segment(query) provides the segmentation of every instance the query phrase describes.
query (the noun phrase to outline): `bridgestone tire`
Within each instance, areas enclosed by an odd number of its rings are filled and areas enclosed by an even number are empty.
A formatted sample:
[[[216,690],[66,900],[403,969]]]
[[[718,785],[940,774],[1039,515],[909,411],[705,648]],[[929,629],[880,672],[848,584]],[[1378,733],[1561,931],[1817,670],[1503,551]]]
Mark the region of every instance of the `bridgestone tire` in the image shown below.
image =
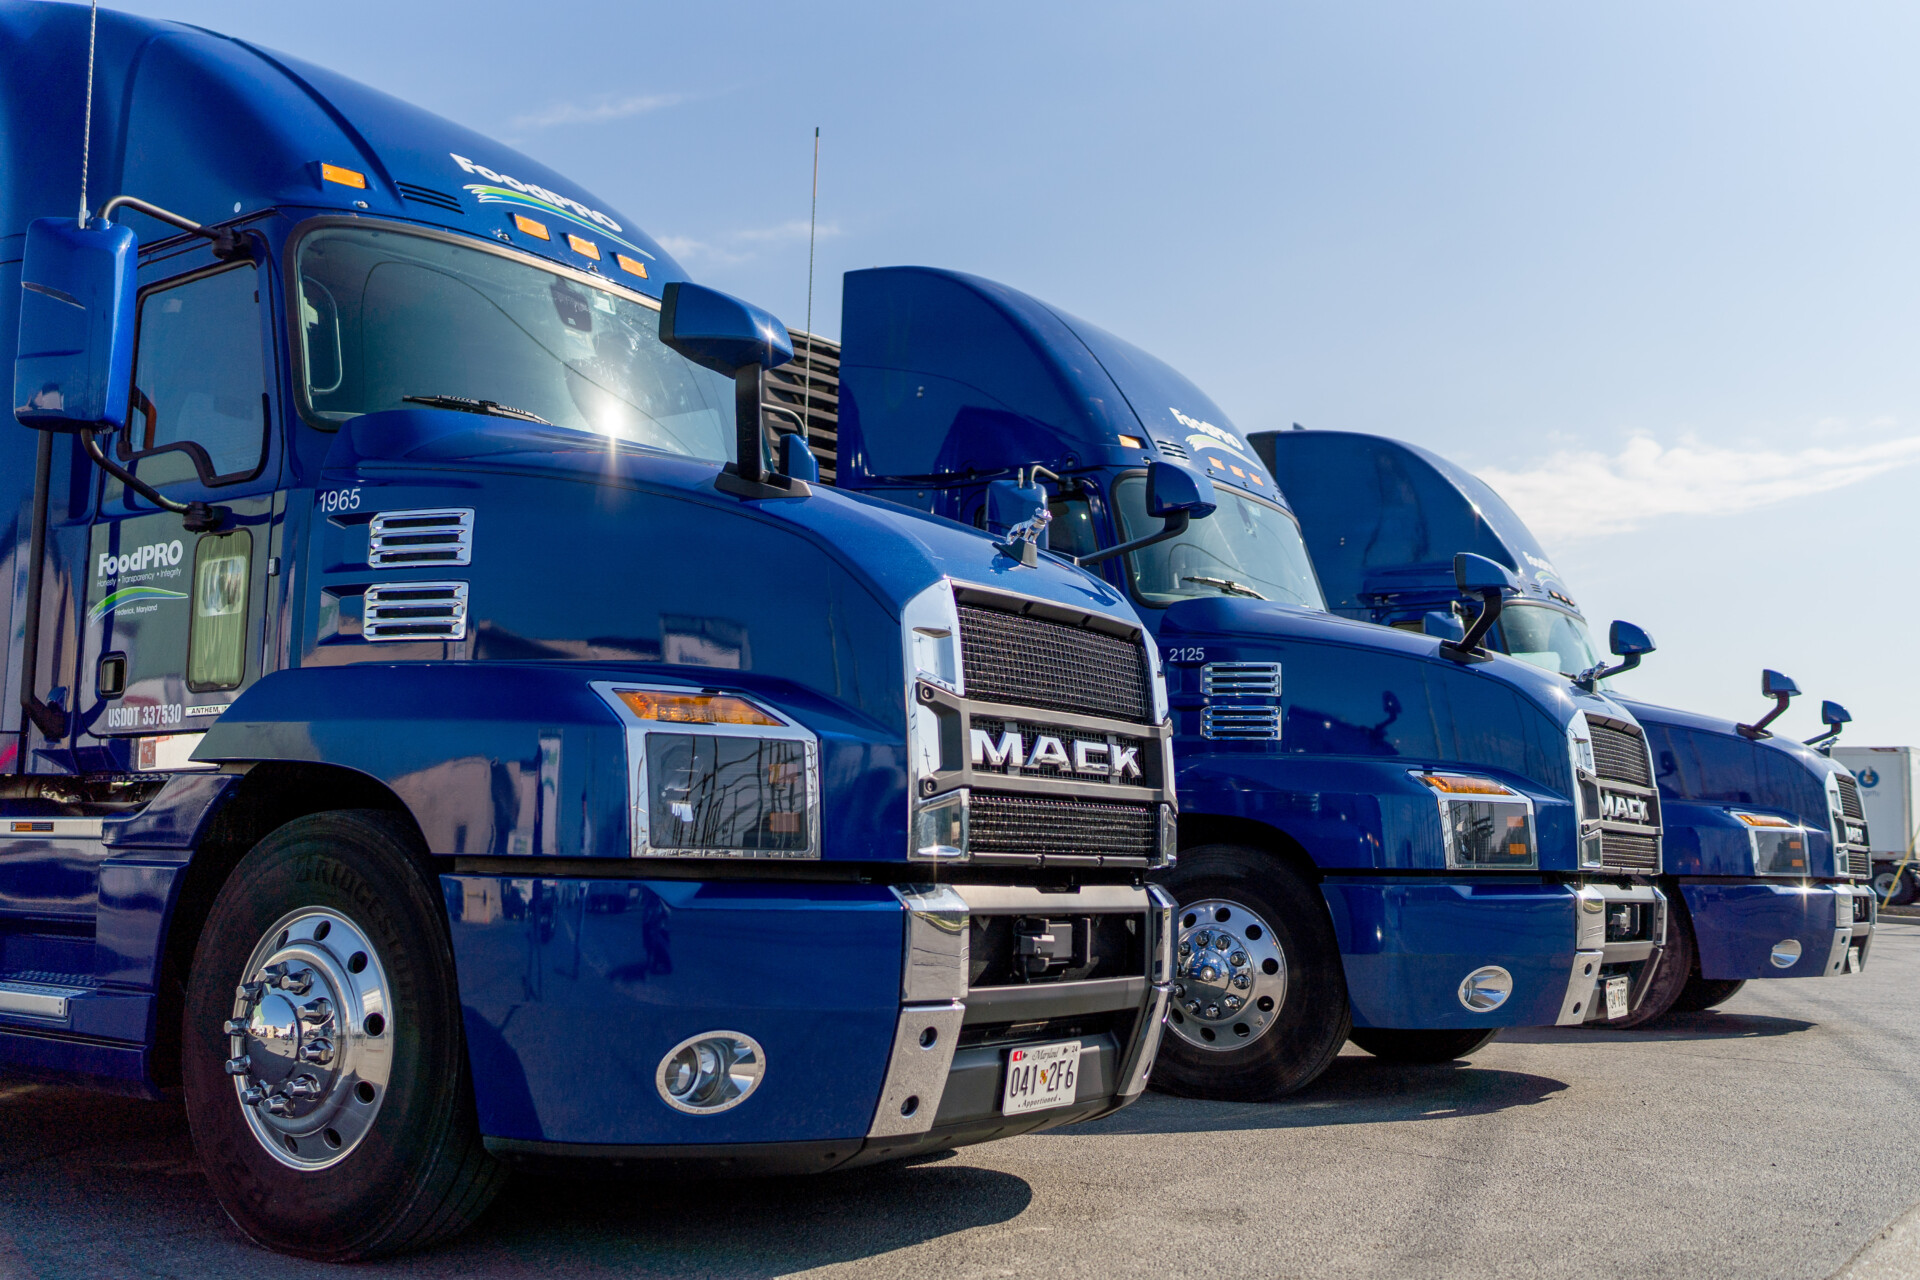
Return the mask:
[[[1298,1090],[1319,1076],[1340,1052],[1352,1027],[1349,997],[1332,922],[1319,891],[1267,852],[1240,846],[1215,844],[1184,851],[1165,885],[1180,904],[1219,898],[1239,902],[1266,920],[1284,957],[1287,981],[1283,1002],[1266,1032],[1240,1050],[1201,1050],[1167,1029],[1150,1078],[1152,1087],[1179,1096],[1242,1102],[1272,1101]]]
[[[1398,1063],[1437,1064],[1465,1058],[1497,1037],[1500,1029],[1419,1030],[1366,1028],[1354,1028],[1350,1033],[1351,1042],[1377,1058]]]
[[[1697,971],[1698,955],[1692,925],[1678,893],[1668,895],[1667,940],[1652,981],[1639,1003],[1625,1018],[1586,1022],[1586,1027],[1616,1030],[1634,1029],[1656,1021],[1673,1010],[1680,996]],[[1601,998],[1601,992],[1595,991],[1596,1000]]]
[[[1700,1012],[1716,1007],[1729,999],[1746,985],[1745,980],[1707,980],[1696,975],[1690,979],[1671,1008],[1676,1012]]]
[[[215,901],[192,964],[182,1026],[182,1076],[192,1136],[205,1176],[226,1213],[245,1236],[273,1250],[318,1260],[346,1261],[421,1247],[460,1232],[480,1215],[504,1183],[507,1170],[486,1152],[479,1133],[467,1065],[454,964],[444,912],[409,826],[381,811],[341,811],[300,818],[270,833],[241,861]],[[320,907],[350,919],[377,950],[392,1000],[387,1026],[392,1038],[390,1075],[370,1128],[337,1164],[314,1170],[295,1169],[271,1156],[248,1123],[233,1080],[223,1069],[231,1045],[222,1025],[232,1013],[242,970],[267,931],[291,912]]]

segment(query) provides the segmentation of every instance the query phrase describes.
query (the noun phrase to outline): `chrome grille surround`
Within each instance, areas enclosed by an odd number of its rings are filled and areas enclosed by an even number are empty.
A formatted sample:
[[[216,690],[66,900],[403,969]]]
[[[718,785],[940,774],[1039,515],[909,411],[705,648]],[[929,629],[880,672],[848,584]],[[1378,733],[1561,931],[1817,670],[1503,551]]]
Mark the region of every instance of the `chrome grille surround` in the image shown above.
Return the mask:
[[[1171,733],[1156,652],[1144,631],[1120,619],[953,582],[942,582],[915,597],[904,611],[913,818],[907,855],[914,861],[975,859],[997,865],[1149,868],[1171,851],[1173,788]],[[957,829],[934,815],[961,805],[962,848],[930,833]]]
[[[1643,731],[1631,720],[1614,718],[1588,711],[1576,717],[1575,727],[1584,725],[1586,739],[1591,743],[1591,771],[1579,760],[1575,767],[1580,825],[1580,869],[1653,876],[1662,872],[1661,813],[1650,753]]]
[[[1826,791],[1830,815],[1830,827],[1836,850],[1836,874],[1844,878],[1864,880],[1871,877],[1871,843],[1856,780],[1848,770],[1837,768],[1828,775]]]

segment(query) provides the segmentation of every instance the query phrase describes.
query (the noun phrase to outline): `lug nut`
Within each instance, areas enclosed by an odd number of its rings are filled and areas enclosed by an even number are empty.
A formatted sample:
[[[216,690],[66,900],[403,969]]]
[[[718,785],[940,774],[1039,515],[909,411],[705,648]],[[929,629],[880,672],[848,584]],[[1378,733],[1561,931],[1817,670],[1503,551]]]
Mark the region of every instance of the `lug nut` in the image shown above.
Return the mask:
[[[241,985],[237,990],[237,997],[249,1003],[257,1003],[264,993],[265,985],[264,981],[254,980]]]
[[[286,1095],[275,1093],[267,1096],[262,1104],[265,1110],[270,1114],[277,1116],[284,1116],[290,1113],[292,1106],[290,1099]]]
[[[1236,996],[1229,995],[1224,998],[1223,1005],[1229,1012],[1237,1010],[1243,1002]]]
[[[1218,1018],[1220,1014],[1219,1006],[1211,1004],[1206,1007],[1206,1016],[1210,1018]]]
[[[1202,1007],[1198,1001],[1192,1001],[1187,1005],[1189,1012],[1199,1016],[1202,1012]]]
[[[1179,954],[1183,957],[1190,955],[1193,949],[1192,941],[1186,940],[1182,940],[1179,946]]]
[[[1249,988],[1251,984],[1250,976],[1244,973],[1234,975],[1232,983],[1237,989],[1245,990]]]
[[[265,1088],[259,1085],[249,1087],[242,1092],[241,1097],[242,1104],[252,1107],[257,1107],[264,1101],[267,1095]]]
[[[1186,995],[1186,987],[1184,983],[1180,982],[1176,982],[1173,987],[1173,995],[1177,998],[1184,998]]]
[[[1237,968],[1247,965],[1248,957],[1245,952],[1236,950],[1230,958],[1231,964]]]
[[[329,1000],[324,997],[318,997],[307,1002],[302,1008],[300,1015],[303,1021],[316,1024],[325,1022],[333,1017],[333,1008]]]
[[[1203,948],[1207,947],[1210,942],[1210,936],[1207,931],[1201,930],[1193,936],[1193,943],[1196,947]]]
[[[287,1082],[286,1091],[291,1097],[303,1099],[318,1097],[323,1092],[319,1081],[309,1075],[300,1075]]]
[[[249,1028],[249,1021],[244,1018],[233,1018],[223,1024],[224,1033],[230,1036],[245,1035]]]
[[[274,986],[298,995],[305,995],[312,985],[313,975],[311,969],[303,969],[297,972],[292,972],[289,965],[283,961],[267,968],[266,977]]]
[[[334,1047],[330,1039],[318,1038],[301,1047],[300,1059],[305,1062],[323,1065],[330,1064],[334,1056]]]
[[[227,1060],[224,1064],[224,1071],[231,1076],[243,1076],[248,1074],[251,1068],[250,1058],[247,1054]]]

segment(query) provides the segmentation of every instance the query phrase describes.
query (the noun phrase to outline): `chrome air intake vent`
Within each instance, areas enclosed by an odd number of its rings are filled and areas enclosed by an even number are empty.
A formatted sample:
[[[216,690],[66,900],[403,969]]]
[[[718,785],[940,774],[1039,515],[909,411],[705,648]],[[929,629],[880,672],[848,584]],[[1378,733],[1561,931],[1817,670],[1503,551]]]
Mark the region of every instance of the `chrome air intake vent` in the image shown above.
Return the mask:
[[[1838,783],[1842,804],[1842,812],[1845,817],[1864,821],[1864,813],[1856,779],[1849,772],[1839,772],[1835,776]]]
[[[364,595],[363,638],[369,641],[434,640],[460,640],[466,638],[468,585],[464,582],[383,583],[368,587]]]
[[[1156,438],[1153,443],[1163,457],[1171,460],[1184,462],[1189,460],[1189,454],[1185,447],[1174,441]]]
[[[1848,874],[1850,878],[1865,880],[1871,873],[1871,859],[1870,852],[1863,848],[1853,848],[1848,851]]]
[[[1281,692],[1281,664],[1270,662],[1213,662],[1202,666],[1202,693],[1207,697],[1279,697]]]
[[[1030,860],[1038,854],[1050,860],[1066,858],[1098,859],[1109,865],[1145,865],[1155,852],[1159,828],[1158,805],[1007,794],[975,790],[971,796],[969,845],[976,861],[992,862],[997,854]]]
[[[370,526],[368,564],[375,568],[421,565],[469,565],[471,558],[471,543],[474,521],[474,509],[429,509],[380,512],[373,516]]]
[[[1043,708],[1143,723],[1152,721],[1151,685],[1145,653],[1141,642],[1050,619],[962,603],[958,607],[965,688],[968,698],[994,703]]]
[[[434,189],[405,182],[397,182],[396,186],[404,200],[424,204],[449,212],[461,213],[465,211],[458,198],[448,193]]]
[[[1202,709],[1202,737],[1220,740],[1278,740],[1281,735],[1280,707],[1276,705],[1251,705],[1215,704]]]
[[[1657,834],[1629,833],[1605,830],[1601,835],[1602,860],[1604,867],[1656,873],[1661,869],[1660,838]]]
[[[1653,786],[1651,762],[1644,740],[1638,733],[1614,726],[1591,716],[1589,720],[1596,773],[1603,779],[1645,787]]]

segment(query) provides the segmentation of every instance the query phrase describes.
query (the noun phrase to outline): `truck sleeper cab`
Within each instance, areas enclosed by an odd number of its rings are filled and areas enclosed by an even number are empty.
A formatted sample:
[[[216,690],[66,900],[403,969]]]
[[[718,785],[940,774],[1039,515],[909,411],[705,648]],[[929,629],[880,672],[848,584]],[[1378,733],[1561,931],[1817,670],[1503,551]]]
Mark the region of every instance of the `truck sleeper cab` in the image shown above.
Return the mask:
[[[273,1249],[334,1261],[419,1246],[458,1230],[487,1206],[511,1160],[588,1159],[749,1172],[823,1171],[1039,1129],[1112,1112],[1145,1089],[1171,978],[1171,902],[1144,879],[1172,850],[1171,730],[1156,650],[1124,596],[1065,564],[1018,568],[975,531],[815,484],[804,448],[769,461],[760,383],[791,347],[777,319],[692,283],[659,245],[568,180],[487,139],[327,72],[194,27],[99,14],[93,180],[140,202],[107,201],[84,228],[73,217],[89,13],[78,6],[0,4],[0,121],[13,167],[1,187],[0,347],[14,356],[16,428],[0,435],[10,648],[0,730],[0,1067],[147,1096],[181,1083],[202,1168],[235,1224]],[[1079,767],[972,778],[957,742],[1011,725],[1074,751]]]
[[[1181,811],[1179,865],[1163,879],[1181,903],[1175,995],[1155,1086],[1215,1098],[1270,1098],[1311,1082],[1349,1039],[1382,1057],[1444,1061],[1486,1042],[1498,1028],[1624,1016],[1663,940],[1658,801],[1641,732],[1624,708],[1503,657],[1445,658],[1433,641],[1328,616],[1288,508],[1230,422],[1190,383],[1147,354],[1009,288],[970,276],[921,267],[848,273],[838,369],[837,483],[1019,539],[1040,540],[1035,521],[994,514],[1007,485],[1028,495],[1022,517],[1052,488],[1044,535],[1053,552],[1080,555],[1132,598],[1160,646],[1174,708]],[[1167,495],[1204,487],[1218,510],[1197,520]],[[1600,796],[1633,797],[1636,813],[1601,814]]]
[[[1619,1026],[1639,1025],[1672,1010],[1701,1010],[1722,1002],[1749,979],[1833,975],[1857,971],[1866,961],[1876,907],[1867,887],[1866,830],[1853,778],[1818,751],[1765,730],[1615,696],[1647,731],[1666,822],[1663,887],[1671,903],[1669,953],[1648,1000]],[[1577,605],[1533,535],[1498,495],[1475,476],[1422,448],[1370,434],[1315,430],[1257,433],[1251,440],[1281,485],[1297,495],[1302,530],[1333,608],[1343,615],[1419,632],[1430,613],[1447,614],[1460,599],[1450,565],[1456,552],[1481,554],[1511,568],[1519,588],[1489,635],[1490,645],[1571,680],[1604,666]]]

